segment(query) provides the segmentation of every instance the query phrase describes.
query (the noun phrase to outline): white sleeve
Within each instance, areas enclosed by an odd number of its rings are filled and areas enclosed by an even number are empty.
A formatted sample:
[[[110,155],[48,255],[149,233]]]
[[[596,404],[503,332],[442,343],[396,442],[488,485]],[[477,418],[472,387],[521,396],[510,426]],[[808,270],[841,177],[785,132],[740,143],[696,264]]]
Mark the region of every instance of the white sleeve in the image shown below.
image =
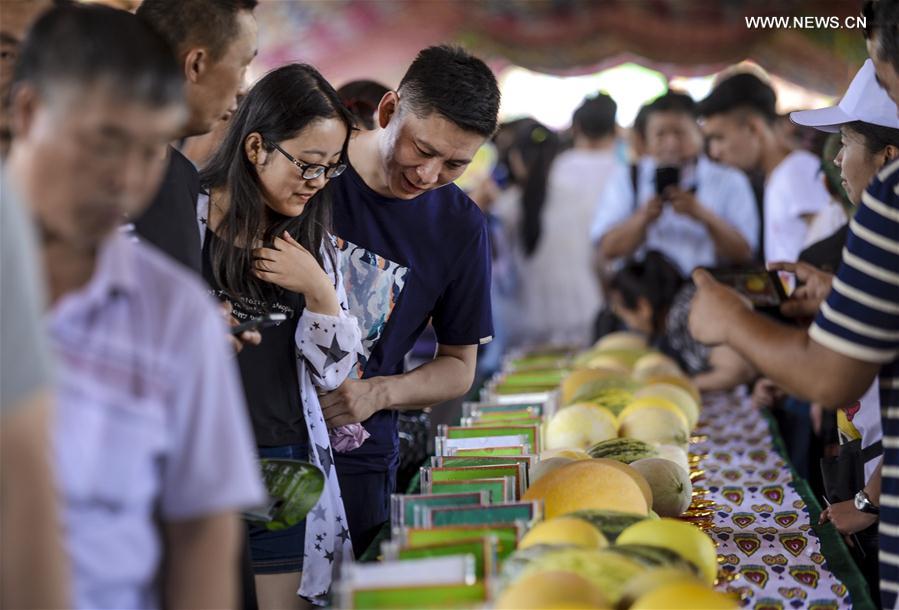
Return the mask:
[[[596,204],[593,221],[590,231],[590,238],[593,244],[598,244],[602,238],[608,231],[628,218],[638,207],[633,187],[630,178],[630,166],[618,167],[609,180]]]
[[[792,160],[789,167],[788,180],[780,182],[785,188],[785,197],[791,217],[798,218],[802,216],[819,213],[827,206],[830,200],[830,196],[824,185],[819,160],[811,154],[807,154]]]
[[[748,178],[740,171],[734,170],[728,172],[723,191],[725,195],[724,219],[740,232],[749,245],[753,253],[757,252],[758,246],[760,221],[755,196]]]
[[[356,317],[349,314],[348,300],[344,286],[339,261],[335,270],[332,266],[330,256],[323,248],[322,254],[325,270],[334,283],[341,312],[336,316],[327,315],[304,309],[297,326],[295,338],[298,355],[306,361],[311,378],[317,389],[324,391],[331,391],[339,387],[350,374],[357,363],[358,355],[362,353],[361,332]],[[332,254],[338,262],[341,253],[332,247]]]

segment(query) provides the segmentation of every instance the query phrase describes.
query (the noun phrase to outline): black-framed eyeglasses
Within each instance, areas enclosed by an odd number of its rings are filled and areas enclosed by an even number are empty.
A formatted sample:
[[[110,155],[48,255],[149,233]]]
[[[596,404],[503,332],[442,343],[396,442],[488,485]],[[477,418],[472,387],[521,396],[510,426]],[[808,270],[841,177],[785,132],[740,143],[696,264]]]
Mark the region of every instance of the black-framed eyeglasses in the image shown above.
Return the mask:
[[[274,142],[267,142],[288,159],[292,163],[299,168],[303,179],[308,180],[316,179],[324,174],[327,179],[337,178],[346,170],[346,163],[339,163],[332,165],[327,165],[311,163],[305,163],[295,158]]]

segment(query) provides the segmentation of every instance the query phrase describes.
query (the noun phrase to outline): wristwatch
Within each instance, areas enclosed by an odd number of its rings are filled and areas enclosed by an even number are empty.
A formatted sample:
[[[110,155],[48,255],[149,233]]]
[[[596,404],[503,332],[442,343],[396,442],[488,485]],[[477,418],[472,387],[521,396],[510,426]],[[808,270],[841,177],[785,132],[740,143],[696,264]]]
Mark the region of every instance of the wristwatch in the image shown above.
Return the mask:
[[[860,490],[855,496],[854,501],[854,505],[856,509],[862,512],[870,514],[879,515],[879,507],[873,504],[864,490]]]

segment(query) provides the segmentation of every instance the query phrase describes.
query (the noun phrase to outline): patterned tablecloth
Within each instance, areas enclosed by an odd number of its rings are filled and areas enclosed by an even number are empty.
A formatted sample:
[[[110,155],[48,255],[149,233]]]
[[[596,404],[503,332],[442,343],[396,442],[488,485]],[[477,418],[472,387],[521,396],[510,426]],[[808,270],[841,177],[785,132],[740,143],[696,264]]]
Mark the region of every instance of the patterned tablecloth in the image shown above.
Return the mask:
[[[820,610],[854,607],[847,587],[831,570],[821,548],[821,541],[811,525],[809,511],[796,487],[805,483],[796,481],[789,466],[777,451],[767,420],[744,400],[721,396],[707,402],[697,432],[706,438],[691,448],[691,452],[707,455],[699,464],[705,475],[695,486],[709,490],[708,498],[718,504],[710,533],[717,544],[722,569],[736,576],[732,581],[721,583],[720,588],[739,591],[743,600],[743,606],[755,610],[807,609]]]

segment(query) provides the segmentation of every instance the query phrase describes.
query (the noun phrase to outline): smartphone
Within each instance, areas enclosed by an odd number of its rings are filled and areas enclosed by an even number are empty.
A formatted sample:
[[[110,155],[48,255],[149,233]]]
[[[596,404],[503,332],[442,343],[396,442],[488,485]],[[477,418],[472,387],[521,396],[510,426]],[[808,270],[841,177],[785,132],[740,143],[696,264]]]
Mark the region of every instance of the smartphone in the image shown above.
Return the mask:
[[[760,268],[751,267],[749,268],[725,269],[710,269],[711,273],[716,280],[731,287],[744,296],[757,308],[778,308],[788,297],[783,283],[778,272]]]
[[[230,328],[231,335],[239,335],[245,331],[258,330],[279,324],[287,319],[286,314],[280,313],[271,313],[253,318]]]
[[[662,166],[655,169],[655,191],[657,195],[661,195],[668,186],[679,186],[681,179],[681,169],[677,166]]]

